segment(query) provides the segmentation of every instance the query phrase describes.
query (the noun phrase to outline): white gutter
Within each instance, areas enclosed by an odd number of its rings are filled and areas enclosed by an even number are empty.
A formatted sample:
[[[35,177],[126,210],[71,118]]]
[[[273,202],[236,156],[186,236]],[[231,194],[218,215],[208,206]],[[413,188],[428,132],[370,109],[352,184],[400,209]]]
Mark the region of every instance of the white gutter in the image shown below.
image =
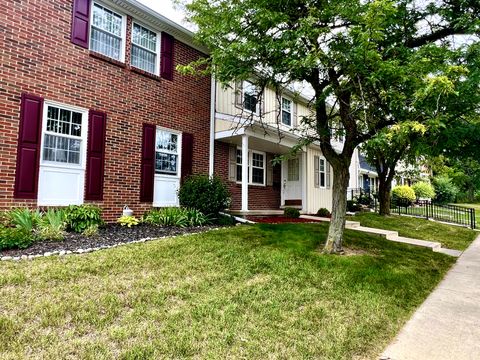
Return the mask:
[[[214,162],[215,140],[215,125],[216,103],[216,82],[215,78],[212,73],[211,80],[211,93],[210,98],[211,96],[210,107],[210,138],[209,161],[209,175],[211,178],[214,174]]]

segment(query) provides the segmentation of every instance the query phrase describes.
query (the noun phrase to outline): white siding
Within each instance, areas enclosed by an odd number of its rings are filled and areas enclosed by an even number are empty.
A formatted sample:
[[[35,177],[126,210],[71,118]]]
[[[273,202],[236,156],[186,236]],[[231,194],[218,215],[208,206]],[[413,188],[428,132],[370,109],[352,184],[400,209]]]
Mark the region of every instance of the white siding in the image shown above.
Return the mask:
[[[330,211],[332,211],[332,189],[322,188],[316,188],[314,182],[314,156],[323,156],[321,150],[316,146],[314,147],[308,147],[307,152],[307,212],[312,214],[317,212],[321,208],[326,208]],[[333,169],[331,169],[331,184],[333,184]]]

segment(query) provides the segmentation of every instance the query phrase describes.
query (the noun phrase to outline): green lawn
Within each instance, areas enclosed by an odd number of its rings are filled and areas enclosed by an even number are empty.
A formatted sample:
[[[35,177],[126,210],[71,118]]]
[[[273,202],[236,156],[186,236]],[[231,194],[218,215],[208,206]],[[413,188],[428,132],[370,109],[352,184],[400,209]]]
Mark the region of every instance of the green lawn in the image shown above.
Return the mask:
[[[445,274],[455,259],[428,250],[386,241],[382,238],[352,231],[346,231],[346,246],[351,256],[322,255],[316,248],[325,241],[326,224],[294,224],[272,225],[261,224],[214,231],[208,233],[131,245],[84,255],[61,258],[46,258],[28,262],[0,262],[0,359],[42,358],[111,359],[206,358],[210,359],[239,358],[259,359],[272,358],[373,359],[378,355]]]
[[[473,208],[477,211],[475,211],[476,223],[477,228],[480,229],[480,204],[476,203],[473,204],[467,203],[463,204],[454,204],[452,205],[460,206],[468,208]]]
[[[400,236],[402,236],[424,240],[440,242],[443,247],[460,250],[466,249],[479,233],[467,228],[435,222],[415,217],[394,215],[384,217],[374,213],[361,213],[355,216],[349,217],[350,220],[360,222],[362,226],[371,227],[389,230],[398,231]]]

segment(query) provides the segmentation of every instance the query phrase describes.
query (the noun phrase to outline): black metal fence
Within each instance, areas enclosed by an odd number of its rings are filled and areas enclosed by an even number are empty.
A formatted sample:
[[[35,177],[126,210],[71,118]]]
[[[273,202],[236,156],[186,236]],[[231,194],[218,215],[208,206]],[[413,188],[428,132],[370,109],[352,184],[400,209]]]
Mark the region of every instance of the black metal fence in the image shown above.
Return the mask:
[[[392,206],[391,212],[401,215],[407,215],[444,222],[465,226],[475,229],[476,227],[476,214],[474,208],[468,208],[452,205],[443,205],[435,204],[429,201],[420,201],[409,207],[401,206]]]

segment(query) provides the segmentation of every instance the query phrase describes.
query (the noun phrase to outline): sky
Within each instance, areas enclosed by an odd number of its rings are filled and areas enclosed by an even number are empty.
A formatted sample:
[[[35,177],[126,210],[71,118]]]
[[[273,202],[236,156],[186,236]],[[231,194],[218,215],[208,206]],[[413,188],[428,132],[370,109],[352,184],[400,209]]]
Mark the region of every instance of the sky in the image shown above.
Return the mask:
[[[173,21],[187,28],[191,28],[193,27],[184,21],[184,16],[183,11],[175,8],[171,0],[137,0],[142,3]]]

